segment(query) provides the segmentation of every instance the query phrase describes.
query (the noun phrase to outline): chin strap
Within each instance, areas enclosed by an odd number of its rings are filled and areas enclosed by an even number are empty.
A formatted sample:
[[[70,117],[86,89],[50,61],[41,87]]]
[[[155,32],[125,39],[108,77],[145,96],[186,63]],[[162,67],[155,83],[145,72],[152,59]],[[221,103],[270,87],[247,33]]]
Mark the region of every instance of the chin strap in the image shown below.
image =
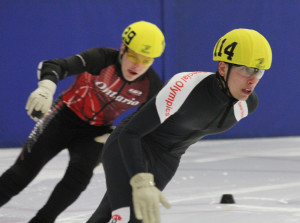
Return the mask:
[[[126,45],[123,53],[124,54],[119,53],[119,57],[118,60],[119,58],[119,62],[121,65],[121,61],[123,57],[128,50],[128,48]]]
[[[219,80],[222,88],[225,94],[229,95],[228,96],[233,98],[233,97],[230,91],[228,86],[228,82],[230,74],[231,68],[232,68],[232,64],[228,63],[228,68],[226,77],[226,81],[225,78],[223,76],[222,77],[218,71],[216,73],[217,77]]]
[[[226,79],[222,76],[221,76],[217,70],[216,74],[218,79],[219,79],[221,87],[225,94],[229,96],[230,100],[223,114],[221,119],[218,124],[218,128],[221,128],[223,125],[227,117],[230,110],[233,105],[237,100],[233,97],[228,86],[228,81],[230,73],[232,66],[233,65],[229,63],[227,72]]]

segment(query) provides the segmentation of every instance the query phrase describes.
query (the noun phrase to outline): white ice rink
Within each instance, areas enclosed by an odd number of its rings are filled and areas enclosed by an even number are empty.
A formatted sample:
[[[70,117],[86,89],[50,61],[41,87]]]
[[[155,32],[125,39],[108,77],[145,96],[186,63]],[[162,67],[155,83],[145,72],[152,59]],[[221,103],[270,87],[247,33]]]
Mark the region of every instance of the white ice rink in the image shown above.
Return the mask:
[[[285,137],[281,138],[222,140],[203,140],[191,147],[183,158],[177,174],[163,192],[173,206],[169,211],[162,208],[162,223],[300,223],[300,137]],[[67,151],[63,151],[48,164],[31,184],[23,191],[0,209],[0,223],[26,223],[46,201],[54,186],[63,175],[68,159]],[[103,170],[101,166],[95,169],[95,174],[86,191],[82,193],[78,200],[59,216],[55,223],[85,223],[98,205],[105,190],[105,182]],[[0,149],[0,174],[4,171],[13,163],[21,148],[17,149]],[[221,194],[233,194],[236,204],[220,204]]]

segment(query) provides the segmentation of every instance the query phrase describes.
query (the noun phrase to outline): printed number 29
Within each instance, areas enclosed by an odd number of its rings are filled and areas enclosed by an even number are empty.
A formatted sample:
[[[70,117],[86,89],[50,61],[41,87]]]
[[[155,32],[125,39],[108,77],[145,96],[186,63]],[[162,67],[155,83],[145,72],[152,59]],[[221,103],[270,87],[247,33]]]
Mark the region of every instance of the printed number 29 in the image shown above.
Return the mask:
[[[130,26],[126,31],[125,29],[124,35],[125,33],[126,37],[124,37],[124,40],[126,44],[130,44],[131,40],[133,39],[136,34],[133,30],[132,31]]]
[[[224,54],[228,55],[227,59],[230,60],[232,60],[232,58],[234,55],[234,50],[237,45],[237,42],[232,42],[231,44],[227,45],[224,49]],[[221,57],[222,55],[222,51],[224,44],[225,43],[227,39],[224,39],[221,43],[221,45],[218,52],[217,51],[220,41],[221,40],[219,40],[215,49],[214,56],[218,56],[217,55]]]

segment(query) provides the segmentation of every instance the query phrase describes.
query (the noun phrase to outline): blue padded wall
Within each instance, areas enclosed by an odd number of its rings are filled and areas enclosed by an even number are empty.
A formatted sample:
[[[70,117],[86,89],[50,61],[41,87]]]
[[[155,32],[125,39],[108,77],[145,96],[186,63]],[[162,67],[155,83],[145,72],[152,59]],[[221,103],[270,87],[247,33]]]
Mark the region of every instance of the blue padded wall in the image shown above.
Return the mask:
[[[266,137],[300,135],[299,121],[300,105],[298,97],[300,93],[299,87],[300,77],[297,71],[298,57],[300,50],[299,38],[300,39],[299,21],[300,1],[284,0],[217,0],[213,1],[199,0],[149,0],[145,1],[135,0],[90,0],[86,1],[78,0],[47,0],[43,1],[29,0],[25,1],[7,0],[2,0],[0,4],[0,79],[0,99],[1,103],[0,116],[0,147],[11,147],[22,146],[34,125],[34,121],[28,117],[24,108],[29,94],[37,87],[36,68],[40,61],[52,58],[70,56],[92,47],[99,47],[103,46],[119,48],[121,41],[121,33],[128,24],[140,20],[145,20],[155,23],[164,31],[166,38],[166,50],[162,57],[155,61],[154,68],[165,82],[176,73],[184,71],[216,71],[217,63],[212,61],[212,50],[216,41],[224,34],[234,28],[247,28],[254,29],[262,33],[269,41],[273,51],[273,63],[271,69],[265,73],[264,77],[256,88],[260,101],[257,111],[226,133],[207,137],[216,138]],[[68,78],[59,83],[56,96],[72,82],[74,78]],[[117,119],[116,124],[129,113],[129,112]]]

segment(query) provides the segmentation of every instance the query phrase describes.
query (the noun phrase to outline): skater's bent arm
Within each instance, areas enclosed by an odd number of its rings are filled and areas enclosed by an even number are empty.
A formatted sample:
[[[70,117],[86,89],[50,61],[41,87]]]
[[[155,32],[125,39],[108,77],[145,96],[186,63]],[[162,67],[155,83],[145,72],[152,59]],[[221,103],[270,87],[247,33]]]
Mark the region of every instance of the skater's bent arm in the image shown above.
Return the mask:
[[[60,80],[64,79],[68,76],[79,74],[86,71],[94,75],[98,75],[101,69],[103,69],[108,60],[110,59],[108,55],[108,50],[103,48],[92,48],[81,53],[70,57],[64,58],[60,58],[43,61],[39,64],[38,71],[38,75],[40,80],[48,79],[56,83]]]
[[[168,98],[170,90],[174,84],[181,78],[182,74],[178,74],[173,77],[164,87],[159,93],[142,107],[130,120],[126,125],[119,136],[119,145],[123,159],[128,171],[129,175],[132,176],[138,173],[142,172],[146,172],[146,167],[143,158],[143,150],[141,142],[142,138],[146,135],[153,131],[157,128],[165,121],[171,116],[177,112],[183,103],[184,99],[174,101],[172,111],[168,113],[168,107],[164,106],[166,103],[166,98]]]
[[[144,136],[151,132],[155,129],[160,125],[160,121],[156,110],[155,103],[155,98],[152,98],[149,102],[144,105],[130,120],[126,125],[119,136],[118,141],[122,156],[128,172],[130,176],[134,175],[141,172],[146,172],[146,167],[143,158],[142,146],[141,141]]]

